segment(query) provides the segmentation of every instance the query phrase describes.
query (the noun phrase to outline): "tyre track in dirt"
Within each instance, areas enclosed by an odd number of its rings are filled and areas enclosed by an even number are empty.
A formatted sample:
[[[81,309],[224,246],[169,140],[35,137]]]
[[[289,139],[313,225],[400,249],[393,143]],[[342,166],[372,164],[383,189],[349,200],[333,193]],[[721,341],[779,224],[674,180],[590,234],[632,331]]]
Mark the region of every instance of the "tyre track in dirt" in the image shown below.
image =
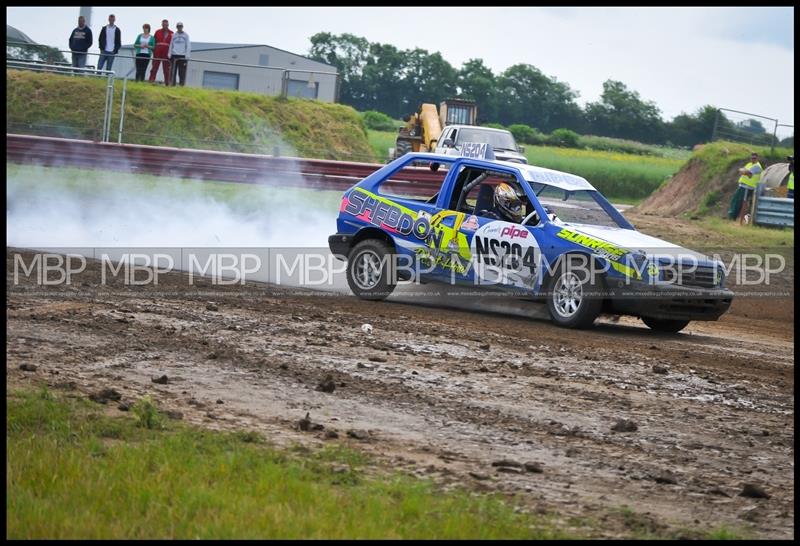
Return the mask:
[[[213,428],[255,428],[279,444],[343,442],[373,453],[385,466],[430,477],[448,487],[458,484],[515,493],[534,510],[557,510],[568,528],[572,516],[608,521],[601,536],[629,536],[630,530],[612,516],[624,504],[644,513],[658,529],[711,528],[724,523],[766,538],[793,537],[793,338],[766,320],[754,330],[737,319],[689,326],[689,334],[655,335],[632,319],[605,320],[590,332],[563,330],[543,320],[387,302],[375,303],[267,286],[186,288],[180,274],[166,274],[160,287],[98,289],[99,273],[91,265],[76,289],[41,289],[30,284],[13,287],[7,298],[7,382],[12,385],[37,380],[87,393],[113,385],[129,400],[149,392],[165,406],[181,411],[187,421]],[[503,459],[540,462],[543,473],[500,473],[490,463]],[[300,432],[295,424],[308,410],[313,421],[338,432],[339,439],[325,439],[324,432]],[[737,497],[744,482],[760,484],[772,495],[768,500]],[[633,420],[639,426],[635,432],[612,432],[617,419]],[[332,394],[315,390],[329,374],[337,388]],[[370,431],[365,441],[345,437],[350,429]],[[17,369],[25,361],[41,367],[32,375]],[[153,384],[152,378],[166,373],[168,385]],[[374,325],[372,336],[360,331],[364,321]],[[7,283],[10,287],[10,256],[7,252]],[[659,483],[670,473],[677,483]]]

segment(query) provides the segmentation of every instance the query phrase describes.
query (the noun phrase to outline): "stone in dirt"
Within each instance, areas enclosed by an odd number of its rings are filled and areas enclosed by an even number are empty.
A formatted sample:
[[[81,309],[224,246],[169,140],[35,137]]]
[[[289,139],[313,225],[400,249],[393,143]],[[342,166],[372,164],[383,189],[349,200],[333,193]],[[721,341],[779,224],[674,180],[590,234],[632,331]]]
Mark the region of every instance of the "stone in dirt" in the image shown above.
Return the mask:
[[[677,478],[670,470],[664,470],[659,473],[652,478],[658,483],[669,484],[677,484]]]
[[[369,434],[366,430],[353,429],[349,429],[346,433],[348,437],[360,440],[369,440]]]
[[[520,468],[516,467],[506,466],[500,466],[496,468],[497,473],[498,472],[503,473],[524,474],[524,470]]]
[[[298,422],[298,426],[299,430],[304,431],[308,431],[310,428],[312,423],[310,419],[310,414],[311,413],[307,412],[305,417],[299,420]]]
[[[368,358],[369,361],[374,362],[384,363],[388,361],[385,358],[376,356],[372,356]]]
[[[523,468],[523,464],[519,462],[511,460],[499,460],[491,462],[492,467],[506,467]]]
[[[324,435],[325,440],[326,439],[337,439],[339,436],[337,432],[333,430],[327,430]]]
[[[371,370],[375,369],[375,366],[372,365],[359,362],[357,365],[357,368],[362,369]]]
[[[491,477],[489,475],[477,472],[474,472],[470,471],[469,474],[472,477],[477,480],[487,480]]]
[[[714,488],[710,488],[707,492],[709,494],[717,495],[726,497],[730,497],[730,495],[719,487],[712,487]]]
[[[217,311],[219,310],[219,306],[212,302],[210,302],[206,304],[206,309],[210,311]]]
[[[216,404],[224,404],[224,401],[221,399],[217,399],[216,402]]]
[[[121,394],[115,389],[111,388],[107,388],[89,395],[90,400],[94,401],[98,403],[105,404],[109,401],[117,401],[121,400]]]
[[[120,402],[118,406],[117,406],[120,411],[124,411],[125,412],[130,410],[133,404],[129,401],[122,401],[124,402]]]
[[[660,365],[656,364],[652,366],[652,371],[657,374],[667,374],[668,372],[668,368],[665,368],[667,367]]]
[[[334,381],[332,375],[328,374],[317,386],[317,390],[322,392],[329,393],[334,393],[336,386]]]
[[[763,488],[755,484],[749,483],[744,483],[742,490],[739,494],[739,496],[751,498],[763,498],[767,499],[771,497]]]
[[[153,383],[162,384],[166,384],[168,383],[168,379],[167,375],[163,375],[159,377],[151,379]]]
[[[490,348],[490,344],[486,343],[487,344],[481,344],[479,347],[480,349],[485,350],[489,350]]]
[[[543,467],[541,462],[535,462],[531,461],[533,462],[528,462],[524,463],[524,467],[526,471],[534,473],[543,473]]]
[[[179,411],[175,410],[167,410],[166,409],[165,414],[168,418],[175,420],[182,420],[183,418],[183,413]]]
[[[19,365],[19,369],[23,371],[31,372],[35,372],[37,370],[37,366],[32,364],[26,363]]]
[[[619,419],[611,428],[612,431],[617,432],[634,432],[638,430],[638,425],[633,421],[625,419]]]

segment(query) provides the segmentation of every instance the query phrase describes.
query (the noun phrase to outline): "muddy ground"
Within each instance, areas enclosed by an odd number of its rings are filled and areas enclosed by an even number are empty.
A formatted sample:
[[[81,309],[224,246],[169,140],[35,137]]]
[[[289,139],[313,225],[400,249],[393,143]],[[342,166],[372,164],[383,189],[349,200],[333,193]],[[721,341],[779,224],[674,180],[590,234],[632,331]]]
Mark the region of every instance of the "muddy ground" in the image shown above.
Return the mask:
[[[793,331],[784,320],[754,317],[746,302],[715,323],[693,323],[680,335],[655,334],[634,318],[602,318],[591,332],[560,329],[544,319],[387,302],[378,303],[268,285],[213,287],[205,281],[190,289],[182,273],[162,275],[159,287],[124,288],[120,283],[99,289],[100,271],[94,263],[72,287],[39,288],[31,278],[14,287],[11,272],[13,250],[7,250],[7,387],[42,382],[82,397],[113,386],[127,402],[151,393],[164,408],[179,411],[185,421],[217,429],[258,429],[278,445],[342,443],[373,453],[381,467],[429,477],[446,487],[457,485],[514,494],[533,511],[556,513],[563,527],[598,537],[631,536],[643,533],[682,536],[724,525],[762,539],[794,537]],[[770,498],[738,496],[746,483],[762,488]],[[323,430],[299,430],[298,421],[307,414]],[[794,316],[792,300],[773,300],[770,305]],[[636,424],[620,431],[612,430],[622,418]],[[38,366],[35,371],[20,370],[22,363]],[[361,329],[365,322],[374,327],[369,335]],[[152,381],[166,374],[166,384]]]

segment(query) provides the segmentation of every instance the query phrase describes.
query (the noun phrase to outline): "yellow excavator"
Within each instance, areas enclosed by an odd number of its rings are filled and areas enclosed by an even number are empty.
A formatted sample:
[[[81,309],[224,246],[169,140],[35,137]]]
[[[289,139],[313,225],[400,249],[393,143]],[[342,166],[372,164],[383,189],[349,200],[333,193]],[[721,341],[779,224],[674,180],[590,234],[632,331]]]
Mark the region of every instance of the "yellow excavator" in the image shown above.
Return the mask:
[[[395,144],[394,159],[410,152],[431,152],[435,150],[439,139],[445,126],[453,124],[470,125],[476,125],[477,107],[474,101],[459,99],[448,99],[440,103],[438,110],[435,104],[429,103],[423,103],[420,107],[418,112],[404,118],[406,125],[400,128]]]

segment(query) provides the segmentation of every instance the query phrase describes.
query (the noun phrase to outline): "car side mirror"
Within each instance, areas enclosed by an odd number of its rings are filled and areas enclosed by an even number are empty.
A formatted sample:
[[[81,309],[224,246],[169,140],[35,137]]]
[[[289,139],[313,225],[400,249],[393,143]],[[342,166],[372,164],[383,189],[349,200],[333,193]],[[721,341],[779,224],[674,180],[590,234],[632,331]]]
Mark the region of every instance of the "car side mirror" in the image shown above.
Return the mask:
[[[524,154],[524,150],[525,150],[523,146],[518,146],[518,152],[522,154],[523,152]]]
[[[449,139],[444,140],[443,145],[444,147],[453,148],[454,146],[454,142],[452,139],[448,138]]]

